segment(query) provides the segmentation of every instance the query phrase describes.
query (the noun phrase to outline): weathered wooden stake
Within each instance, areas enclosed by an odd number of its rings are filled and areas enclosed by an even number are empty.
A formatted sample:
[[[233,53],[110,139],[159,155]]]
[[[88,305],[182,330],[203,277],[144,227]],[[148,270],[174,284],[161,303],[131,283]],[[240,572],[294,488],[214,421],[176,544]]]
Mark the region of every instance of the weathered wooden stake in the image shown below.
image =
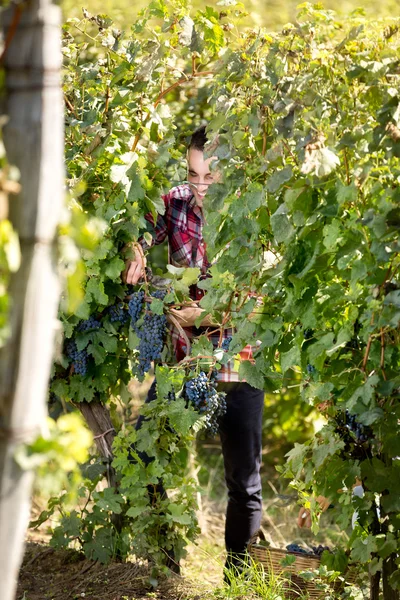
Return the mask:
[[[53,352],[53,341],[60,290],[58,279],[54,239],[63,199],[63,106],[60,79],[61,54],[60,39],[60,9],[47,0],[28,0],[23,6],[18,25],[5,52],[7,100],[6,113],[9,119],[4,131],[4,140],[9,162],[20,169],[21,192],[11,199],[9,212],[11,220],[20,237],[22,256],[21,267],[11,280],[10,293],[12,306],[10,315],[11,337],[0,355],[0,600],[12,600],[15,595],[18,572],[22,560],[25,534],[29,518],[33,473],[20,468],[14,458],[16,448],[19,444],[33,440],[43,428],[46,411],[46,394]],[[0,14],[0,22],[6,39],[15,15],[16,7],[12,5]]]

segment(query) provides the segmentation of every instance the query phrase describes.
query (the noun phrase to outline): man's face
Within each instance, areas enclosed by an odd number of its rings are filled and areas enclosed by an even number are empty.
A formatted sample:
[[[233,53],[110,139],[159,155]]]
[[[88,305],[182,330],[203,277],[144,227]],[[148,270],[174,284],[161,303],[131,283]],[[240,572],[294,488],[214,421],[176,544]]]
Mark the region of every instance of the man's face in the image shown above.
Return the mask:
[[[203,205],[203,200],[208,190],[209,185],[210,185],[218,180],[219,175],[216,171],[210,172],[211,163],[217,159],[217,157],[213,157],[206,159],[204,159],[203,151],[191,148],[188,152],[187,158],[188,162],[188,178],[189,184],[195,184],[191,186],[196,202],[197,206],[202,207]]]

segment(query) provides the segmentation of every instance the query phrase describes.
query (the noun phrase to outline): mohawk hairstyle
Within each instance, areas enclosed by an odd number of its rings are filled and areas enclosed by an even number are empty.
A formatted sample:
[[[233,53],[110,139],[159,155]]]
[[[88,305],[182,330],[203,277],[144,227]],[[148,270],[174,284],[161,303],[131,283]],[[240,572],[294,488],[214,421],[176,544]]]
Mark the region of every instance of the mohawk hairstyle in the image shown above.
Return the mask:
[[[204,125],[196,129],[193,133],[189,141],[188,150],[193,149],[201,151],[204,151],[204,147],[208,140],[206,133],[206,126]]]

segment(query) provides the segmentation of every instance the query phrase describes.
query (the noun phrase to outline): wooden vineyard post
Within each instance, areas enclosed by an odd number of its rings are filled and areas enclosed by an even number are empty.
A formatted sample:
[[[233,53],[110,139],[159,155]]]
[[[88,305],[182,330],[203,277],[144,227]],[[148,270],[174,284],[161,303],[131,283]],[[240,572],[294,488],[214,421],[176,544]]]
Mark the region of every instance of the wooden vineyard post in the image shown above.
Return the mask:
[[[20,240],[22,259],[20,269],[12,277],[9,290],[11,303],[10,320],[10,336],[0,355],[0,600],[12,600],[15,595],[18,572],[23,554],[25,532],[29,521],[33,473],[20,468],[14,458],[17,445],[34,440],[45,425],[47,388],[52,360],[55,328],[60,291],[55,243],[56,228],[59,221],[64,192],[63,151],[63,106],[60,79],[61,54],[60,33],[60,9],[48,0],[30,0],[18,5],[12,5],[0,13],[1,28],[6,42],[3,57],[6,74],[7,103],[4,109],[8,120],[4,130],[4,141],[9,162],[19,168],[21,191],[10,199],[9,216]]]

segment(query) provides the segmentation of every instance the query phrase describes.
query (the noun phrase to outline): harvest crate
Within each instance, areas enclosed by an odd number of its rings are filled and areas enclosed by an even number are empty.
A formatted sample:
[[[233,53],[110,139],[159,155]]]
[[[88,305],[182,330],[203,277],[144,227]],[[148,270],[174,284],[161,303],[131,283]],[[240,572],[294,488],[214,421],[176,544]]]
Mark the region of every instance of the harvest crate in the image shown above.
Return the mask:
[[[285,572],[286,580],[284,588],[290,598],[297,598],[302,595],[307,594],[311,600],[319,600],[324,597],[325,591],[318,588],[313,581],[308,581],[298,575],[302,571],[308,571],[318,569],[320,564],[320,558],[315,556],[292,552],[282,549],[270,547],[258,543],[259,538],[265,542],[265,536],[261,529],[252,539],[247,547],[250,555],[255,562],[262,564],[266,572],[277,576]],[[291,564],[286,566],[282,566],[281,561],[288,555],[295,556],[295,561]]]

